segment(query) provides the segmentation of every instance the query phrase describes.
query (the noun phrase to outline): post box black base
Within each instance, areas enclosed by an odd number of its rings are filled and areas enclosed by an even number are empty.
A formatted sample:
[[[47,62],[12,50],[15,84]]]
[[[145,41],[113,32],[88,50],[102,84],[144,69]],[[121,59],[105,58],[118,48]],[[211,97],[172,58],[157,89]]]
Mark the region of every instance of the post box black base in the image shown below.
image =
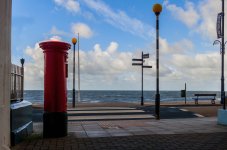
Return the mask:
[[[67,136],[67,113],[65,112],[44,112],[43,117],[43,137],[46,138],[55,138]]]

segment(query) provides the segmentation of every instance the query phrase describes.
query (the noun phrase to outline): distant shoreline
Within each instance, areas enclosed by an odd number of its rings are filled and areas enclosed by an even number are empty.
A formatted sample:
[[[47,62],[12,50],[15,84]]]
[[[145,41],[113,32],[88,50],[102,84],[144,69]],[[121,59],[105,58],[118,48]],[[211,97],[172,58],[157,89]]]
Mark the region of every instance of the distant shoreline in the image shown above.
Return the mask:
[[[104,103],[112,103],[110,102],[117,103],[122,103],[120,102],[127,103],[140,103],[141,99],[141,91],[100,91],[96,90],[98,91],[81,91],[80,96],[80,102],[78,102],[78,98],[76,93],[76,103],[87,103],[91,104]],[[161,104],[166,103],[170,101],[172,103],[180,102],[184,102],[185,98],[181,96],[181,92],[179,91],[160,91],[161,97]],[[31,103],[36,104],[43,104],[44,102],[44,92],[42,91],[25,91],[24,94],[24,100],[30,101]],[[216,100],[219,101],[220,99],[220,92],[208,92],[202,91],[204,92],[198,92],[200,91],[194,92],[188,91],[187,94],[187,102],[189,103],[194,101],[193,98],[195,98],[194,94],[198,93],[211,94],[216,94]],[[155,96],[156,92],[154,91],[144,91],[144,96],[143,94],[144,99],[144,103],[151,103],[151,104],[155,103]],[[67,102],[70,103],[72,102],[72,92],[68,90],[67,95]],[[205,96],[200,98],[202,99],[206,100]]]
[[[140,90],[79,90],[82,91],[118,91],[116,92],[121,91],[127,91],[125,92],[130,91],[142,91]],[[189,90],[186,92],[219,92],[221,91],[217,91],[207,90],[208,91],[200,90]],[[180,93],[180,90],[160,90],[160,92],[169,92],[167,91],[174,92],[179,91]],[[150,91],[154,92],[157,90],[144,90],[144,92],[150,92]],[[43,90],[23,90],[26,91],[45,91]],[[70,89],[66,90],[69,91],[73,91]]]

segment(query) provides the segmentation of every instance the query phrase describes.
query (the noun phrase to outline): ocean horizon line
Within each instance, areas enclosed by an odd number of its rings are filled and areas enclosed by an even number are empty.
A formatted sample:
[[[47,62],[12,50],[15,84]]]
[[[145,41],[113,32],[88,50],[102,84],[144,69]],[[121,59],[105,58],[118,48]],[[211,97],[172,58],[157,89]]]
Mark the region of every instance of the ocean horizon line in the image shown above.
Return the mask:
[[[141,90],[79,90],[82,91],[139,91],[140,93]],[[189,92],[220,92],[220,89],[219,91],[211,90],[186,90]],[[180,93],[181,90],[185,90],[183,89],[179,90],[161,90],[159,91],[168,92],[172,92],[170,91],[174,92],[179,91]],[[34,90],[28,89],[30,90],[25,89],[24,91],[44,91],[44,89],[42,90]],[[154,92],[157,90],[143,90],[145,92]],[[72,89],[68,90],[66,91],[72,91]],[[76,91],[78,91],[77,88]]]

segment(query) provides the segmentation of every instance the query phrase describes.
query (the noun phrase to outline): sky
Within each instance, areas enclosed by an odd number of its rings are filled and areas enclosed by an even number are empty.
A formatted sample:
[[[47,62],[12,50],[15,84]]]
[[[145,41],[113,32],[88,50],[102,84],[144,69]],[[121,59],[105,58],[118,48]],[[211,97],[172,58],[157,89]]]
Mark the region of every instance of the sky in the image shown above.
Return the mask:
[[[187,89],[195,91],[199,90],[204,91],[220,91],[221,83],[221,64],[220,45],[213,46],[213,42],[217,39],[216,30],[216,25],[217,15],[221,10],[221,0],[123,0],[34,0],[14,0],[12,11],[12,63],[19,65],[20,58],[25,58],[25,90],[42,90],[44,81],[44,62],[42,49],[39,48],[39,42],[49,40],[60,40],[71,44],[71,39],[80,33],[80,56],[81,90],[141,90],[141,67],[132,66],[132,58],[140,58],[142,51],[150,54],[150,58],[145,60],[145,65],[152,65],[152,69],[144,69],[144,90],[156,90],[156,36],[155,21],[156,17],[152,10],[152,6],[156,3],[160,3],[163,9],[159,17],[160,21],[160,53],[159,57],[160,65],[160,90],[180,90],[184,88],[184,84],[187,83]],[[73,60],[72,49],[70,49],[68,62],[69,64],[69,77],[67,80],[67,86],[68,90],[72,89],[72,68]],[[77,78],[77,68],[76,71],[76,84],[78,83]]]

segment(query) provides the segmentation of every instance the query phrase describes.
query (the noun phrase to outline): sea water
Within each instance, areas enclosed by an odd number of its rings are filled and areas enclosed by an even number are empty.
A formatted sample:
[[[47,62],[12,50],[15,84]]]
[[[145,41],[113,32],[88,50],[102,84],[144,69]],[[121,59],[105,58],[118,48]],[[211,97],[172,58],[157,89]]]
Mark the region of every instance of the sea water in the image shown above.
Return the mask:
[[[122,102],[139,103],[141,99],[141,91],[106,91],[82,90],[84,91],[80,91],[80,102],[85,103],[89,103],[108,102]],[[24,99],[33,103],[41,103],[41,105],[44,101],[44,91],[40,90],[25,90],[24,93]],[[181,95],[180,91],[160,91],[161,101],[183,101],[186,99],[181,97]],[[217,94],[217,95],[216,99],[220,100],[220,92],[216,91],[187,91],[187,101],[192,101],[194,97],[195,98],[194,94]],[[155,100],[155,96],[156,92],[154,91],[144,91],[144,102],[154,102]],[[72,91],[67,91],[67,98],[68,102],[72,102]],[[78,101],[77,94],[78,94],[76,91],[76,101]]]

